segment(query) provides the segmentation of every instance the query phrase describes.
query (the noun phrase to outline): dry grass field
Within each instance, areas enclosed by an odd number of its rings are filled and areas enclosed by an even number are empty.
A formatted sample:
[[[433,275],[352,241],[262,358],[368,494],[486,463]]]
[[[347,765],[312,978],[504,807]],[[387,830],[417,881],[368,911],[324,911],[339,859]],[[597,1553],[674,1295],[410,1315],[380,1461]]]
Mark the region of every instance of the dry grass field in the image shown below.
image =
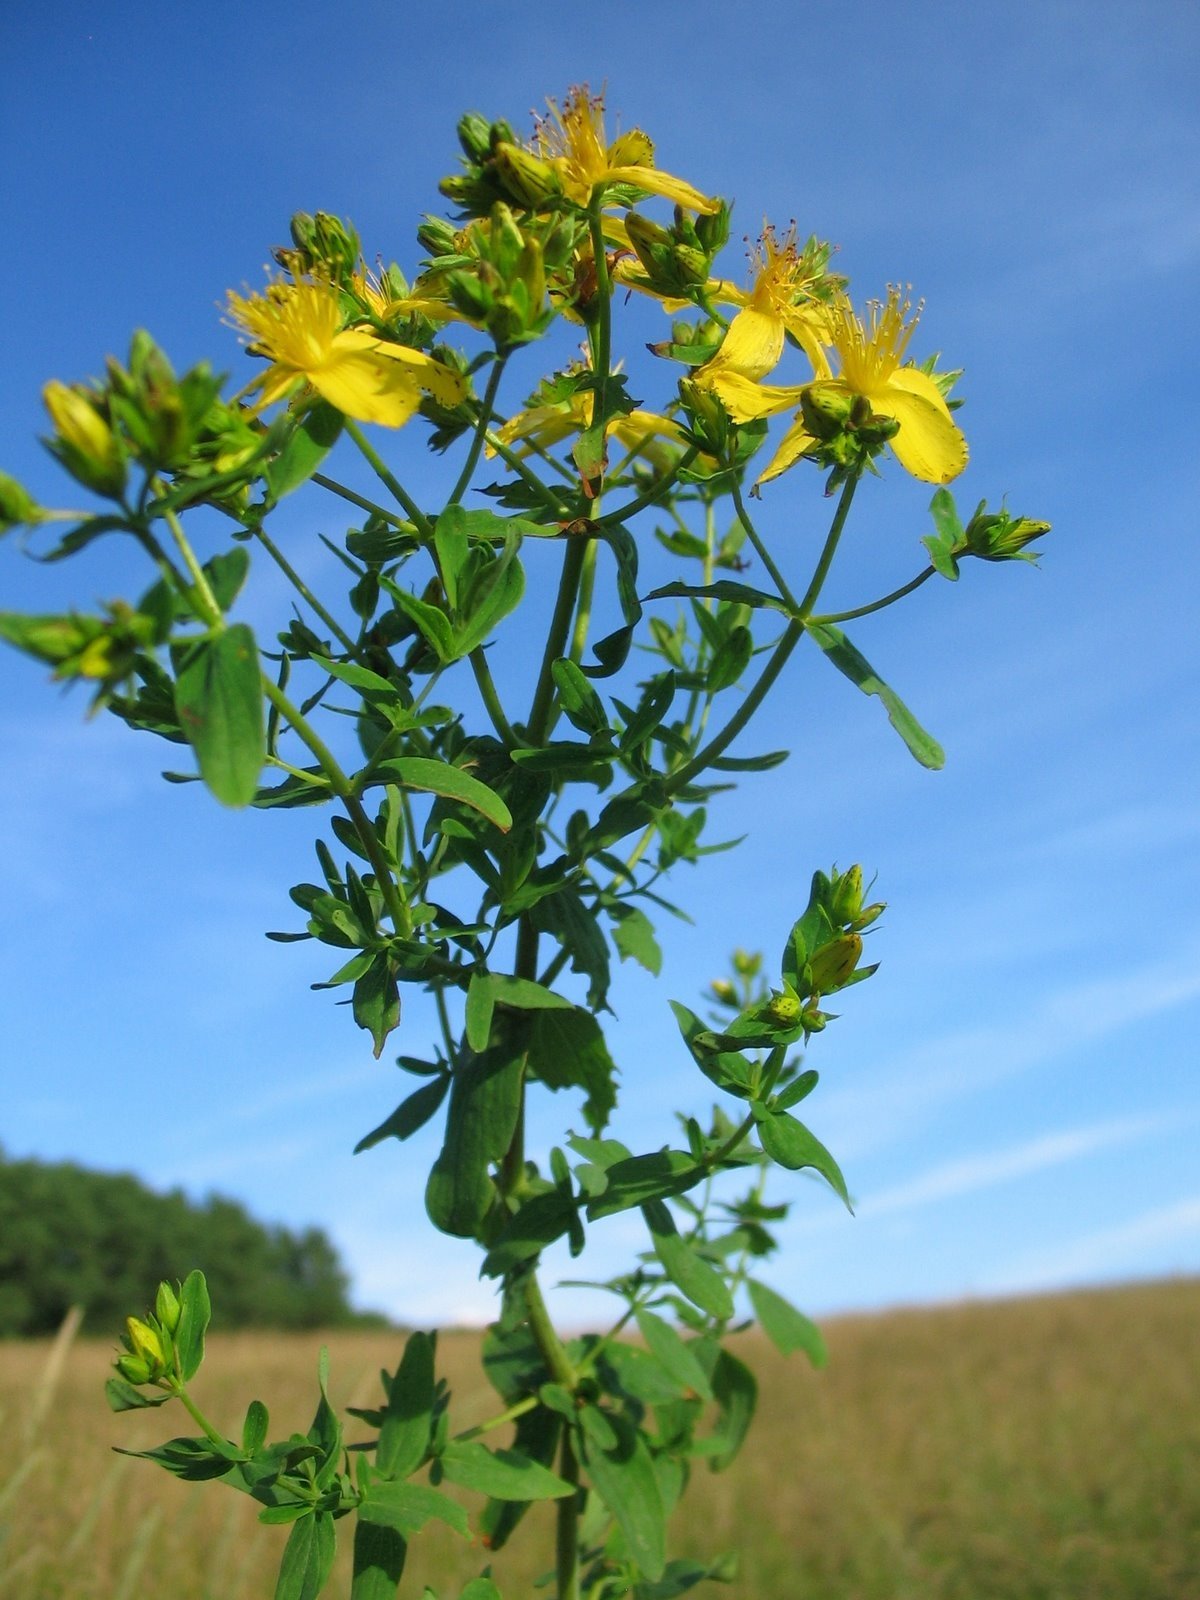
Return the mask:
[[[786,1363],[752,1336],[741,1345],[760,1376],[765,1403],[744,1456],[722,1477],[701,1469],[675,1523],[675,1553],[711,1556],[735,1545],[742,1549],[741,1577],[729,1587],[705,1586],[696,1593],[748,1600],[1200,1600],[1200,1280],[844,1320],[827,1325],[831,1367],[816,1375],[797,1357]],[[84,1339],[73,1344],[55,1373],[48,1343],[0,1344],[0,1600],[268,1600],[285,1529],[256,1527],[252,1504],[218,1485],[183,1486],[154,1466],[110,1454],[110,1444],[140,1447],[187,1428],[169,1412],[110,1416],[100,1395],[110,1353],[106,1342]],[[252,1395],[267,1401],[278,1434],[309,1423],[318,1339],[310,1336],[214,1336],[197,1395],[210,1414],[233,1433]],[[380,1365],[396,1362],[397,1336],[361,1333],[330,1338],[334,1402],[371,1402]],[[418,1595],[427,1580],[448,1600],[482,1565],[485,1553],[450,1536],[414,1545],[403,1592]],[[493,1398],[473,1367],[477,1337],[463,1332],[441,1341],[459,1427],[493,1413]],[[497,1557],[495,1573],[507,1600],[526,1600],[547,1560],[549,1521]],[[327,1593],[344,1600],[349,1586],[340,1567]]]

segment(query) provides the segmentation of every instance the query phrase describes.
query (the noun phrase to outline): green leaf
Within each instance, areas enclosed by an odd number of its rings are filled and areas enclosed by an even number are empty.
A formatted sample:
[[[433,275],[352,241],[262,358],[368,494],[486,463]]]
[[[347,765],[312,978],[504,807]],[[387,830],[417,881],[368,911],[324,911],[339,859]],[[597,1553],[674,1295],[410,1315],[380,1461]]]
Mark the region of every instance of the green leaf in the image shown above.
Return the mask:
[[[588,678],[576,663],[566,658],[559,658],[552,663],[551,670],[563,711],[572,725],[589,736],[605,733],[609,730],[608,718],[601,700]]]
[[[606,1169],[606,1188],[588,1204],[589,1219],[594,1219],[687,1190],[702,1180],[707,1171],[689,1153],[675,1150],[664,1150],[617,1161]]]
[[[371,783],[394,783],[405,787],[434,793],[446,798],[458,801],[476,810],[504,833],[512,827],[512,815],[502,798],[488,786],[461,769],[446,762],[424,757],[402,757],[381,762],[371,773]]]
[[[679,1234],[670,1211],[661,1200],[653,1200],[642,1205],[642,1211],[651,1235],[655,1252],[668,1276],[688,1299],[701,1310],[722,1321],[732,1318],[734,1309],[732,1296],[723,1276],[697,1253],[689,1241]]]
[[[418,598],[385,577],[381,577],[381,582],[397,608],[407,616],[433,650],[442,664],[446,665],[455,659],[455,641],[450,620],[442,610]]]
[[[620,903],[609,908],[613,918],[612,939],[622,960],[632,958],[653,975],[659,976],[662,965],[662,951],[656,939],[653,926],[646,914],[637,908]]]
[[[753,638],[749,629],[743,626],[734,626],[717,649],[708,668],[705,688],[710,693],[715,693],[732,686],[738,682],[750,660],[753,650]]]
[[[827,1346],[817,1325],[769,1287],[755,1280],[748,1280],[748,1291],[755,1314],[763,1330],[784,1356],[802,1350],[816,1369],[825,1367],[828,1360]]]
[[[944,765],[945,758],[943,748],[920,724],[892,689],[877,675],[872,667],[839,629],[831,625],[809,622],[805,625],[808,632],[833,665],[865,694],[878,697],[886,708],[889,720],[920,764],[932,770],[940,770]]]
[[[343,425],[343,415],[327,402],[319,401],[311,406],[291,433],[282,450],[267,466],[265,476],[270,498],[276,502],[298,487],[312,476],[338,439]]]
[[[364,1502],[359,1507],[353,1545],[353,1571],[350,1600],[395,1600],[406,1562],[407,1542],[404,1536],[386,1524],[369,1520],[365,1513]]]
[[[663,1368],[685,1391],[692,1390],[704,1399],[712,1399],[712,1392],[707,1375],[689,1346],[669,1323],[649,1311],[641,1310],[636,1315],[637,1325],[651,1353]]]
[[[502,1600],[501,1592],[490,1578],[482,1576],[469,1581],[461,1591],[460,1600]]]
[[[452,1441],[439,1458],[446,1478],[459,1485],[503,1500],[524,1501],[555,1499],[576,1492],[574,1487],[542,1464],[516,1451],[503,1449],[494,1451],[477,1442],[460,1442]]]
[[[589,1011],[573,1007],[568,1010],[541,1011],[535,1016],[529,1033],[528,1050],[529,1066],[539,1081],[550,1089],[581,1088],[587,1092],[583,1110],[590,1129],[598,1135],[605,1127],[616,1104],[616,1066],[610,1054],[600,1025]]]
[[[186,1277],[180,1291],[180,1318],[174,1338],[182,1380],[189,1382],[203,1362],[205,1336],[211,1317],[211,1305],[204,1273],[195,1268]]]
[[[595,644],[592,650],[599,664],[585,669],[586,675],[594,679],[611,676],[618,671],[628,657],[634,630],[642,615],[642,606],[637,594],[638,550],[634,536],[621,524],[607,525],[600,523],[596,530],[613,551],[617,564],[617,587],[624,625]]]
[[[956,508],[952,493],[945,487],[941,487],[934,494],[930,503],[930,510],[938,533],[951,547],[964,539],[964,530]]]
[[[248,1456],[255,1456],[265,1442],[269,1425],[269,1415],[266,1406],[260,1400],[253,1400],[248,1408],[243,1428],[242,1441],[242,1450]]]
[[[443,1074],[417,1090],[400,1104],[392,1114],[357,1143],[353,1153],[358,1154],[376,1145],[386,1138],[394,1137],[402,1141],[412,1136],[436,1114],[450,1086],[450,1074]]]
[[[498,559],[490,560],[470,584],[467,592],[462,596],[461,617],[454,638],[454,655],[456,659],[468,654],[488,639],[502,620],[516,609],[524,595],[525,579],[522,565],[515,557],[515,543]]]
[[[711,1032],[695,1014],[679,1002],[669,1001],[682,1035],[697,1066],[707,1078],[725,1091],[743,1099],[749,1097],[751,1072],[749,1065],[741,1055],[734,1052],[723,1052],[707,1048],[701,1041],[711,1036]]]
[[[747,1366],[727,1350],[718,1348],[710,1376],[713,1392],[719,1408],[719,1420],[710,1441],[710,1463],[714,1471],[722,1471],[730,1465],[740,1450],[754,1416],[757,1402],[758,1386],[753,1374]]]
[[[146,1394],[119,1376],[109,1377],[105,1384],[106,1401],[113,1412],[157,1407],[175,1398],[174,1394],[157,1392]]]
[[[503,1158],[516,1126],[521,1103],[523,1057],[501,1044],[479,1056],[473,1054],[459,1063],[454,1074],[444,1142],[426,1185],[426,1208],[431,1219],[441,1231],[460,1237],[475,1237],[496,1195],[488,1165]]]
[[[832,1155],[810,1130],[787,1112],[773,1112],[756,1106],[759,1136],[764,1150],[777,1164],[791,1170],[813,1168],[822,1174],[850,1211],[852,1207],[843,1175]]]
[[[465,1015],[467,1040],[472,1049],[480,1053],[488,1047],[493,1012],[496,1004],[503,1004],[521,1010],[532,1011],[574,1009],[571,1001],[534,981],[507,975],[476,970],[472,975],[468,989]]]
[[[236,624],[189,647],[175,685],[175,706],[181,727],[193,749],[205,784],[219,801],[232,807],[245,807],[255,798],[260,773],[266,758],[265,727],[258,651],[252,630],[244,624]]]
[[[603,1449],[591,1441],[588,1431],[581,1434],[583,1461],[597,1493],[613,1515],[624,1536],[630,1557],[646,1577],[653,1581],[661,1577],[665,1567],[665,1513],[654,1465],[644,1438],[627,1417],[617,1413],[601,1416],[618,1438],[614,1449]]]
[[[372,956],[366,969],[354,983],[352,1005],[354,1019],[358,1026],[371,1034],[374,1046],[373,1055],[378,1060],[388,1035],[398,1026],[400,1016],[399,990],[390,959],[385,951]]]
[[[788,606],[780,597],[731,580],[720,580],[712,584],[696,586],[680,582],[674,582],[652,591],[645,599],[682,598],[713,599],[746,605],[752,608],[769,608],[788,614]]]
[[[585,974],[589,980],[587,1003],[595,1011],[605,1007],[610,979],[610,967],[608,945],[593,910],[585,906],[577,890],[567,888],[541,899],[530,910],[531,919],[540,931],[550,933],[570,953],[572,971]]]
[[[225,552],[220,552],[204,563],[203,569],[208,579],[210,589],[222,612],[227,612],[233,604],[244,583],[249,570],[250,556],[244,545],[238,545]]]
[[[328,1578],[332,1566],[336,1538],[333,1519],[328,1512],[317,1512],[296,1521],[285,1547],[273,1600],[315,1600]]]
[[[376,1469],[385,1479],[404,1479],[419,1467],[428,1449],[435,1394],[435,1342],[432,1336],[418,1331],[410,1335],[398,1370],[388,1387],[388,1401],[376,1448]]]
[[[459,505],[450,505],[438,516],[434,530],[434,542],[442,584],[451,608],[456,611],[459,603],[458,579],[469,552],[469,537],[465,524],[466,514]]]
[[[511,1217],[485,1257],[480,1268],[481,1276],[502,1277],[524,1263],[533,1260],[547,1247],[567,1232],[571,1224],[575,1209],[570,1196],[558,1188],[532,1196]]]

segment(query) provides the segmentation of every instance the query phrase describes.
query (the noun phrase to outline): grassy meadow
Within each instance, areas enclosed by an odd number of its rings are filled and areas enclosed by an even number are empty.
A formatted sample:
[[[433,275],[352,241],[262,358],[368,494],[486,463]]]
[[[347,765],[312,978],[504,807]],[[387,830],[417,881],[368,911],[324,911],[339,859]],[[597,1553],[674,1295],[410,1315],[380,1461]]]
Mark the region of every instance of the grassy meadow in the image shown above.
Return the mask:
[[[762,1402],[750,1443],[730,1472],[716,1477],[702,1467],[674,1521],[673,1553],[710,1557],[739,1546],[742,1576],[730,1586],[703,1585],[696,1593],[748,1600],[1200,1600],[1200,1280],[843,1319],[826,1324],[832,1363],[820,1374],[747,1334],[739,1348],[761,1378]],[[192,1429],[181,1409],[111,1416],[100,1393],[112,1350],[105,1340],[0,1344],[0,1600],[268,1600],[286,1529],[257,1527],[253,1503],[217,1485],[183,1486],[153,1465],[112,1455],[111,1444],[137,1448]],[[271,1407],[273,1434],[308,1426],[314,1395],[317,1336],[213,1335],[196,1396],[219,1425],[236,1434],[248,1400],[256,1395]],[[395,1366],[401,1340],[384,1332],[331,1336],[333,1402],[373,1403],[380,1365]],[[414,1544],[402,1594],[418,1595],[427,1580],[448,1600],[482,1567],[486,1553],[436,1529]],[[549,1560],[552,1515],[537,1507],[493,1568],[506,1600],[526,1600]],[[495,1413],[494,1398],[476,1369],[477,1335],[458,1332],[439,1341],[460,1428]],[[349,1582],[339,1566],[327,1594],[345,1600]]]

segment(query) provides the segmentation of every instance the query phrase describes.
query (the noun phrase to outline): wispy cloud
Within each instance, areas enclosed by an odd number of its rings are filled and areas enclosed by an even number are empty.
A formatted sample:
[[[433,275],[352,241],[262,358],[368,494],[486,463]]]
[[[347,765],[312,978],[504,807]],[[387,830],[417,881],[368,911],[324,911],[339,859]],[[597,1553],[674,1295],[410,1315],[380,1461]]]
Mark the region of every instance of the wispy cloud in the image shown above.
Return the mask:
[[[1192,950],[1176,960],[1066,986],[995,1024],[952,1032],[889,1058],[878,1080],[829,1094],[822,1105],[824,1130],[835,1129],[834,1142],[843,1156],[880,1148],[908,1136],[914,1123],[937,1107],[975,1093],[1133,1024],[1200,999],[1200,952]]]
[[[1173,1263],[1163,1260],[1161,1251],[1179,1243],[1200,1241],[1200,1195],[1194,1195],[1168,1205],[1149,1210],[1129,1221],[1092,1232],[1080,1238],[1019,1256],[983,1280],[979,1286],[984,1292],[1007,1293],[1042,1288],[1142,1270],[1170,1271]]]

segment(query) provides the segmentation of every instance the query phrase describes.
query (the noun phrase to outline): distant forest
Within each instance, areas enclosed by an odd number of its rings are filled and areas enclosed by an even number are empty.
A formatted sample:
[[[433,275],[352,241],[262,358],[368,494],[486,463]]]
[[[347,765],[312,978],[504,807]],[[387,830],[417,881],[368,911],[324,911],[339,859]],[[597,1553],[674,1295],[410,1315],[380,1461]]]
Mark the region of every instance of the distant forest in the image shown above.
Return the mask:
[[[83,1306],[87,1333],[117,1335],[129,1314],[141,1315],[152,1303],[160,1279],[180,1279],[197,1266],[208,1276],[216,1330],[250,1327],[301,1329],[384,1323],[382,1316],[354,1312],[347,1300],[348,1277],[329,1238],[317,1227],[296,1232],[259,1223],[236,1201],[213,1196],[198,1204],[178,1190],[157,1194],[131,1175],[98,1173],[70,1164],[8,1159],[0,1151],[0,1337],[35,1336],[54,1331],[71,1305]]]

